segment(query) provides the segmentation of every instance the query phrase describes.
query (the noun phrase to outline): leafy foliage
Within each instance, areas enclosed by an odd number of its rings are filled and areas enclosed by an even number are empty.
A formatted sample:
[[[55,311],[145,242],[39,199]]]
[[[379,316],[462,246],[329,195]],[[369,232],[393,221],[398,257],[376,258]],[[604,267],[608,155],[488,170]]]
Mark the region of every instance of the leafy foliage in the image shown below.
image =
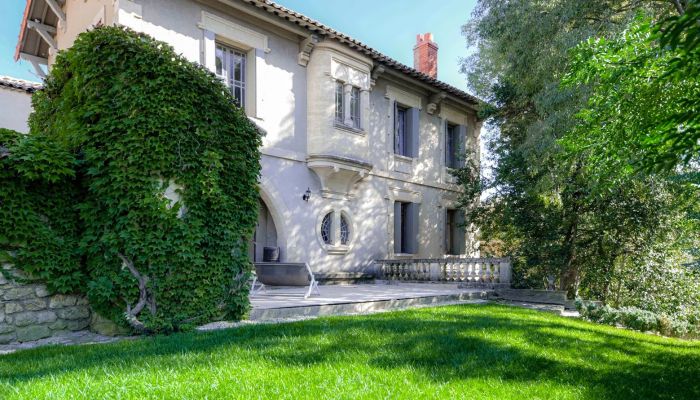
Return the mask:
[[[500,134],[489,144],[495,170],[481,177],[466,169],[457,174],[460,182],[466,188],[463,203],[485,243],[499,243],[499,250],[514,257],[514,281],[518,286],[541,287],[550,279],[558,279],[559,287],[570,291],[571,295],[598,298],[615,305],[634,305],[665,308],[669,313],[677,304],[670,291],[698,294],[699,283],[686,274],[675,275],[673,282],[683,288],[651,284],[663,271],[681,269],[694,263],[693,249],[698,249],[700,197],[693,163],[676,169],[661,169],[653,173],[638,167],[637,160],[647,157],[641,146],[624,146],[626,134],[643,135],[642,127],[670,126],[682,99],[697,99],[695,92],[685,92],[693,83],[671,81],[670,74],[662,92],[648,78],[673,73],[672,56],[649,60],[654,75],[629,76],[646,67],[627,60],[635,53],[632,49],[616,54],[616,72],[603,66],[588,78],[567,84],[578,64],[608,62],[599,50],[575,56],[571,49],[582,43],[622,43],[641,13],[647,21],[668,21],[676,12],[672,2],[620,1],[599,0],[584,2],[569,0],[550,2],[480,0],[472,19],[463,29],[469,42],[478,50],[464,61],[463,69],[476,92],[490,102],[483,109],[483,117]],[[637,34],[632,38],[650,48],[645,54],[661,51],[658,45],[650,45],[645,40],[657,40],[652,32],[646,36]],[[589,107],[598,96],[604,100],[615,98],[605,108]],[[610,155],[611,138],[619,137],[616,157]],[[479,206],[475,203],[479,190],[490,194]],[[675,160],[684,160],[682,153],[673,151]],[[686,304],[697,304],[694,299],[684,298]]]
[[[56,289],[86,293],[94,309],[116,321],[125,322],[140,330],[161,331],[175,330],[221,317],[240,319],[248,307],[247,284],[250,268],[245,247],[256,222],[258,194],[256,185],[259,174],[259,133],[241,110],[235,107],[231,94],[213,74],[175,54],[170,46],[124,28],[101,27],[80,35],[72,47],[58,55],[44,88],[33,97],[34,112],[30,118],[31,133],[16,146],[29,148],[28,155],[61,161],[43,149],[34,156],[31,147],[41,142],[56,144],[72,168],[63,171],[48,163],[49,176],[18,164],[15,170],[27,179],[57,175],[59,171],[65,172],[65,178],[54,182],[67,194],[46,192],[39,198],[54,202],[61,215],[77,216],[73,240],[65,251],[75,250],[76,257],[56,270],[50,258],[37,254],[34,268],[19,257],[16,265],[36,273],[50,285],[67,270],[77,278]],[[21,245],[44,249],[57,235],[48,234],[50,240],[36,240],[27,235],[15,239]],[[30,205],[34,213],[45,213],[45,226],[58,223],[41,204]],[[30,231],[37,224],[19,223],[22,232]]]
[[[620,163],[613,162],[618,159],[633,168],[651,170],[672,170],[678,165],[687,165],[700,155],[700,54],[699,39],[688,38],[673,45],[664,43],[670,40],[659,40],[659,26],[647,18],[640,18],[619,36],[611,39],[593,37],[577,46],[572,53],[571,68],[563,82],[575,88],[584,85],[589,86],[591,91],[586,107],[579,112],[580,124],[571,132],[566,144],[587,150],[587,165],[594,165],[600,174],[608,174],[610,168],[620,168]],[[689,8],[695,21],[700,17],[700,5]],[[693,41],[687,51],[680,51],[680,44]],[[673,17],[674,22],[690,16],[686,14],[682,17]],[[697,31],[697,22],[690,25]],[[687,32],[688,36],[700,32]]]
[[[37,136],[26,136],[18,132],[0,128],[0,218],[3,228],[0,232],[0,261],[15,263],[33,277],[45,281],[50,290],[63,293],[70,292],[84,285],[86,276],[79,267],[77,235],[79,224],[73,206],[76,194],[74,184],[74,156],[53,141]],[[2,273],[8,274],[3,268]]]

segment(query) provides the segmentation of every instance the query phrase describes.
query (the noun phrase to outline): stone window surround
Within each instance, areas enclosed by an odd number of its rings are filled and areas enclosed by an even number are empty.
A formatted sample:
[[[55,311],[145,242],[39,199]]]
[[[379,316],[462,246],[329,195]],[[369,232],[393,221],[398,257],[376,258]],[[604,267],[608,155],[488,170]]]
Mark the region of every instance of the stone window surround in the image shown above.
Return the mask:
[[[316,237],[320,245],[327,254],[336,255],[342,255],[349,252],[355,242],[355,227],[353,215],[346,207],[329,206],[322,209],[317,218],[316,225]],[[323,220],[328,213],[332,213],[331,233],[333,237],[332,244],[325,243],[322,236],[321,229]],[[346,220],[349,232],[348,237],[349,239],[347,244],[341,244],[340,227],[340,220],[341,216]]]
[[[218,43],[240,51],[246,54],[246,69],[245,80],[246,84],[245,103],[245,111],[248,116],[257,118],[256,69],[257,59],[272,51],[268,48],[268,36],[208,12],[202,10],[202,19],[198,26],[203,32],[203,64],[206,68],[215,73],[216,45]]]
[[[362,109],[367,104],[363,104],[363,100],[365,96],[363,96],[363,89],[350,83],[345,82],[339,79],[334,79],[336,86],[339,82],[343,87],[343,93],[342,104],[343,118],[342,122],[335,118],[334,119],[334,124],[336,128],[349,130],[355,133],[366,133]],[[352,90],[356,88],[359,92],[359,109],[357,113],[359,118],[359,126],[355,126],[352,114]],[[334,89],[334,102],[337,102],[336,97],[336,92]]]
[[[413,254],[405,253],[395,253],[394,248],[394,223],[393,219],[394,213],[394,203],[398,202],[415,203],[422,207],[423,199],[423,194],[419,191],[413,191],[397,187],[390,187],[388,194],[384,197],[387,202],[387,226],[388,244],[387,253],[390,257],[401,258],[414,258],[418,256],[418,253]],[[420,235],[420,230],[421,222],[420,218],[418,223],[419,229],[418,235]]]
[[[369,122],[368,118],[370,106],[369,91],[370,93],[370,74],[369,67],[355,60],[335,51],[331,58],[331,62],[329,75],[334,85],[340,82],[343,86],[343,121],[338,121],[334,114],[333,121],[334,127],[338,130],[362,135],[366,135]],[[359,90],[359,128],[355,127],[352,119],[351,110],[351,100],[353,87]],[[334,88],[332,101],[335,103],[335,90]]]
[[[439,150],[442,154],[441,159],[441,168],[442,182],[449,184],[456,184],[456,178],[450,174],[450,169],[447,165],[447,161],[445,156],[446,152],[446,124],[461,125],[466,126],[466,135],[464,145],[468,148],[472,147],[476,142],[478,146],[478,138],[474,137],[476,131],[479,127],[474,116],[457,110],[443,103],[440,108],[439,119],[440,117],[439,136]],[[478,147],[477,154],[480,154]]]
[[[415,108],[419,110],[419,116],[422,109],[422,100],[420,96],[410,93],[395,86],[387,85],[384,98],[388,99],[387,130],[387,138],[386,142],[389,165],[387,170],[412,175],[414,170],[413,166],[417,162],[416,158],[401,155],[394,152],[394,129],[393,125],[394,117],[394,103],[396,102],[407,108]],[[420,137],[418,143],[420,148]]]

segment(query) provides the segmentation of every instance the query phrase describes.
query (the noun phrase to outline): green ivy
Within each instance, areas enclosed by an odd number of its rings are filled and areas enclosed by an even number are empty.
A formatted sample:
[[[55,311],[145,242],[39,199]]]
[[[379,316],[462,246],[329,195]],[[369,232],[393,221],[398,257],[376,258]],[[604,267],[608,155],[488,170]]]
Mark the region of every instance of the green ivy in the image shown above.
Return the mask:
[[[43,89],[33,96],[34,113],[30,117],[30,133],[26,138],[14,139],[27,155],[11,155],[15,162],[8,196],[16,192],[38,200],[26,206],[17,203],[14,210],[33,215],[40,221],[17,221],[18,232],[3,242],[33,248],[32,263],[23,262],[18,251],[16,264],[45,280],[54,290],[86,293],[92,305],[99,313],[143,331],[171,331],[222,318],[239,319],[249,310],[247,281],[252,267],[247,257],[247,238],[251,237],[257,218],[260,137],[257,129],[237,107],[229,91],[214,74],[176,54],[169,45],[125,28],[100,27],[80,35],[70,49],[59,53]],[[167,187],[176,188],[178,202],[164,197]],[[42,163],[38,167],[23,166],[21,161],[33,164],[32,156]],[[44,227],[41,236],[31,237],[37,225]],[[63,274],[71,278],[57,285]]]

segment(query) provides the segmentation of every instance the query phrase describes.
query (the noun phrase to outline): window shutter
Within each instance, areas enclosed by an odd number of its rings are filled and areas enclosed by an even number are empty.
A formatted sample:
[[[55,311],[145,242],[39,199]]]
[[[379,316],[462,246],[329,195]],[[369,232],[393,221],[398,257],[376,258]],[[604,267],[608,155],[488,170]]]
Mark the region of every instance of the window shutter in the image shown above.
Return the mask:
[[[455,224],[453,238],[454,241],[453,248],[457,254],[464,254],[466,251],[466,247],[465,243],[466,239],[465,234],[466,229],[465,222],[465,215],[464,210],[458,210],[455,214]]]
[[[407,222],[407,233],[408,239],[406,242],[408,243],[408,247],[407,252],[413,254],[418,254],[419,217],[419,204],[415,203],[408,203]]]
[[[396,101],[394,101],[393,104],[393,116],[394,148],[394,153],[397,154],[399,153],[399,143],[400,137],[399,139],[398,124],[398,106]]]
[[[458,139],[456,144],[457,148],[456,152],[457,158],[456,163],[458,168],[464,168],[467,154],[466,149],[466,137],[467,131],[466,126],[460,125],[456,128],[458,129],[457,134]]]
[[[410,146],[408,154],[414,158],[419,158],[419,116],[420,110],[417,108],[412,108],[408,110],[408,119],[407,124],[409,128],[409,146]]]
[[[394,202],[394,253],[401,253],[401,231],[402,227],[401,214],[401,202]]]
[[[448,124],[447,120],[444,120],[443,126],[443,130],[444,134],[443,133],[444,141],[444,165],[448,167],[450,166],[449,154],[450,150],[449,147],[449,142],[450,138],[449,137]]]

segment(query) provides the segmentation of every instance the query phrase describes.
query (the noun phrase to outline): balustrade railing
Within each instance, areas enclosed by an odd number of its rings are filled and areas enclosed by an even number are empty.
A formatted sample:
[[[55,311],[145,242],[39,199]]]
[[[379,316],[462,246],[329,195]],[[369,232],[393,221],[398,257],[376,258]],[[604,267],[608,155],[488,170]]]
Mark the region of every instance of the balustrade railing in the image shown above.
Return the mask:
[[[443,258],[441,259],[404,259],[376,260],[377,277],[384,280],[399,281],[411,281],[418,282],[423,281],[450,282],[468,285],[472,284],[476,286],[502,284],[511,284],[511,263],[509,258]]]

